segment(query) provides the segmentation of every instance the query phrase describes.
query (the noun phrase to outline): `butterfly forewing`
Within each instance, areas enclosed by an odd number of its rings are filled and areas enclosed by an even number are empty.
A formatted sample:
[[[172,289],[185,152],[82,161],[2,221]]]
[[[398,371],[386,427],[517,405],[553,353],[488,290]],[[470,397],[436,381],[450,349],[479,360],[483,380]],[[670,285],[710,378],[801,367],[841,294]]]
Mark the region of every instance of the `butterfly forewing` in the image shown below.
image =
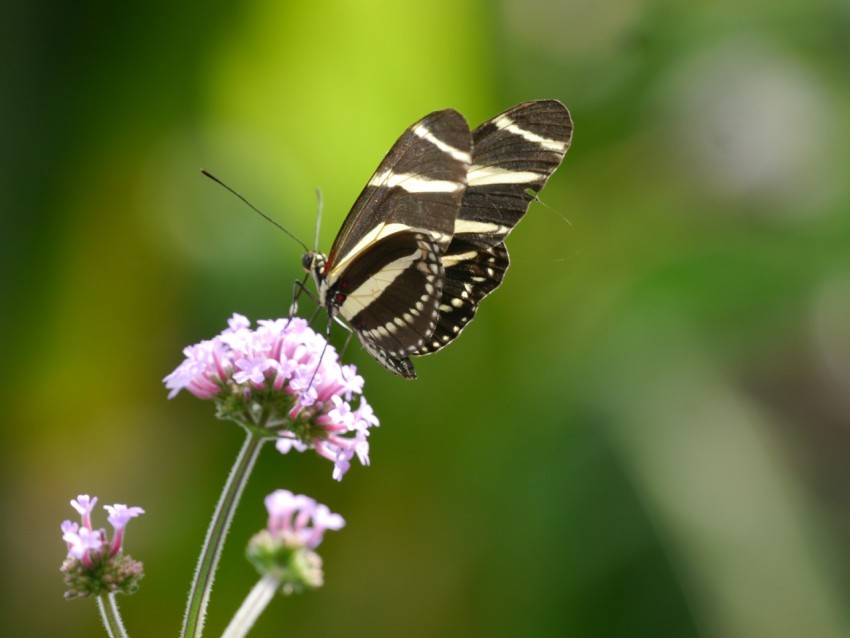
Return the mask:
[[[458,336],[465,325],[473,318],[481,300],[500,285],[509,264],[509,256],[503,241],[526,212],[530,204],[562,161],[571,141],[572,121],[566,106],[555,100],[542,100],[519,104],[479,126],[473,133],[473,158],[467,176],[467,186],[455,224],[453,238],[443,257],[445,281],[437,326],[424,347],[418,349],[416,354],[428,354],[440,349]]]
[[[326,266],[326,273],[330,278],[336,269],[343,268],[350,257],[382,237],[395,232],[415,229],[429,232],[444,251],[451,239],[471,160],[471,136],[465,119],[456,111],[449,109],[432,113],[408,128],[387,154],[355,202],[332,247]]]
[[[322,271],[315,274],[322,301],[332,315],[338,312],[348,321],[369,353],[390,370],[408,378],[415,376],[409,355],[425,346],[436,325],[444,275],[441,257],[451,240],[471,158],[471,135],[464,117],[452,109],[433,113],[410,127],[390,150],[356,201],[335,241]]]

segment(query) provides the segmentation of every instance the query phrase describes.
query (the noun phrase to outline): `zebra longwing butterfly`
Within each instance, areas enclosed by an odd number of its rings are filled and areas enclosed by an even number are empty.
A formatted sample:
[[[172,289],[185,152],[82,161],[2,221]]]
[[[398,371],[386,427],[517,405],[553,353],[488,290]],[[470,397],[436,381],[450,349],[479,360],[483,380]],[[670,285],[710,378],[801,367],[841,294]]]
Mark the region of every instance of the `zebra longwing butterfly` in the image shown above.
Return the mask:
[[[306,252],[301,264],[315,279],[320,303],[331,319],[341,316],[358,336],[365,349],[385,368],[406,378],[416,378],[410,356],[431,354],[453,341],[474,316],[481,301],[500,285],[510,262],[504,241],[562,160],[571,142],[572,120],[566,107],[555,99],[520,103],[470,131],[466,119],[452,109],[431,113],[406,130],[385,157],[352,207],[328,254]]]

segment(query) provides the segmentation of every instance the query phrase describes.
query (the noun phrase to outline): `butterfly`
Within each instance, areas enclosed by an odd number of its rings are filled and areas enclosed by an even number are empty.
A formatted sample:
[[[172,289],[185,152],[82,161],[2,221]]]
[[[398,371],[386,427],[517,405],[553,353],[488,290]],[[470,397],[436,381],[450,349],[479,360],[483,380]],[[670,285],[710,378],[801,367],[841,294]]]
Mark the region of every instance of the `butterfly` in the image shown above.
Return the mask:
[[[434,353],[453,341],[474,316],[482,300],[500,285],[510,262],[504,242],[563,159],[571,141],[573,126],[568,109],[556,99],[522,102],[471,130],[463,116],[451,108],[431,113],[409,127],[388,152],[356,200],[327,255],[309,250],[302,259],[303,268],[314,278],[320,305],[326,309],[330,321],[341,317],[357,336],[367,352],[387,369],[408,379],[416,376],[410,357]]]

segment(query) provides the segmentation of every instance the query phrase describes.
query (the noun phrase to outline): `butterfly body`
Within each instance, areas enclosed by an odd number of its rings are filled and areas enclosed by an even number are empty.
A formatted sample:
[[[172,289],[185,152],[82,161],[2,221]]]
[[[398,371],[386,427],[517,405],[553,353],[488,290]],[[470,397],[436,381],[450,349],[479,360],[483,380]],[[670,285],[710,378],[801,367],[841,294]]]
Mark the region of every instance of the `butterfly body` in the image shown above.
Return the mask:
[[[499,286],[510,261],[503,241],[565,155],[573,127],[566,107],[554,100],[521,103],[470,132],[464,117],[452,109],[434,112],[408,128],[385,157],[354,204],[328,255],[308,251],[301,263],[315,280],[319,300],[331,319],[341,316],[358,336],[365,349],[384,367],[406,378],[416,378],[410,356],[433,353],[451,342],[473,317],[481,300]]]

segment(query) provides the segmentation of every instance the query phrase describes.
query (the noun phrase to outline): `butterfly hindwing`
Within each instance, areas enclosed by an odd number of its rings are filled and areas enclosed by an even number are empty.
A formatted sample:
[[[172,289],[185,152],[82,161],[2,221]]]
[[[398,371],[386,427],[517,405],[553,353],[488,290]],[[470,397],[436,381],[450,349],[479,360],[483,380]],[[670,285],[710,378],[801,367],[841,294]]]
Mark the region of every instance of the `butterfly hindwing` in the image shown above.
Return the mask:
[[[404,376],[413,376],[413,367],[408,356],[425,345],[427,337],[434,331],[438,316],[438,306],[442,295],[444,274],[439,247],[427,233],[418,231],[400,231],[378,241],[373,250],[365,251],[352,262],[345,274],[353,289],[340,308],[366,349],[385,366]]]
[[[437,324],[424,346],[418,348],[415,354],[419,355],[432,353],[450,343],[473,318],[481,300],[498,287],[509,264],[508,252],[503,242],[491,248],[478,248],[470,246],[466,251],[459,250],[443,256],[443,264],[445,271],[442,295],[438,309],[438,317]]]
[[[562,161],[571,141],[572,121],[566,106],[555,100],[542,100],[519,104],[477,127],[473,133],[473,158],[467,176],[467,186],[455,224],[453,238],[443,258],[446,282],[440,306],[438,324],[425,346],[415,353],[421,355],[432,353],[451,343],[474,316],[481,301],[500,285],[509,264],[509,256],[503,241],[526,212],[530,204]]]

